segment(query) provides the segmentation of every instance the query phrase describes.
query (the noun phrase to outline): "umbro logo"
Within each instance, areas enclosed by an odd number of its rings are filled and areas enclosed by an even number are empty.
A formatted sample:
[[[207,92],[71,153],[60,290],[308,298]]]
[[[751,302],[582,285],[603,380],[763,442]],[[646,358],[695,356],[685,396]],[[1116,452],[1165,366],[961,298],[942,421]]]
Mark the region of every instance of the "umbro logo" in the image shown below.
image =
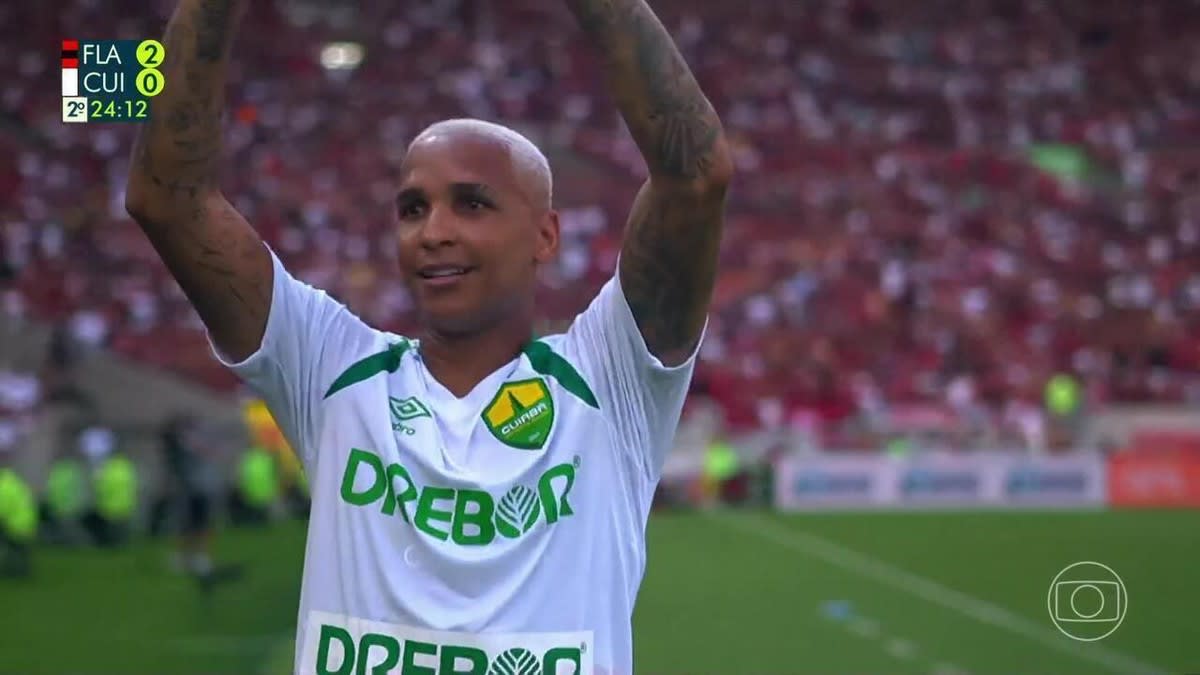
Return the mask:
[[[411,396],[404,399],[389,397],[389,402],[391,413],[393,430],[410,435],[414,435],[416,430],[404,423],[422,417],[432,417],[429,410],[416,396]]]

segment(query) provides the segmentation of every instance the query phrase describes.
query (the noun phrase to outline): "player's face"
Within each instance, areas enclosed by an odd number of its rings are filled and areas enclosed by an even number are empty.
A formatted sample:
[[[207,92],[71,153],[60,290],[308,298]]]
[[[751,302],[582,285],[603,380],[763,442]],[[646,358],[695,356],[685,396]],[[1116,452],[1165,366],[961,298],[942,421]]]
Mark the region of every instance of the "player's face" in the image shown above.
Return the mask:
[[[513,169],[506,146],[494,140],[467,135],[445,135],[416,143],[404,160],[396,209],[400,267],[424,323],[441,334],[471,334],[510,317],[532,304],[538,265],[551,259],[557,246],[557,216],[533,201]]]

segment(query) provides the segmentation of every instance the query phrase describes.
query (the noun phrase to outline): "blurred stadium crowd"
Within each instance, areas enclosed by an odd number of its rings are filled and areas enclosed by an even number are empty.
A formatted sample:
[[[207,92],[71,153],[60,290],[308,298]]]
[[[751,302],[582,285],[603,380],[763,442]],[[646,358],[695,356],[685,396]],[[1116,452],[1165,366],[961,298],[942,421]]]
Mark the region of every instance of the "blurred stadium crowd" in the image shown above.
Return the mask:
[[[1200,24],[1196,0],[941,0],[917,3],[876,0],[655,1],[718,109],[736,145],[738,168],[716,302],[695,383],[694,408],[715,411],[727,429],[788,428],[827,448],[880,447],[907,429],[937,428],[960,446],[1053,447],[1070,444],[1073,418],[1110,402],[1200,402]],[[559,4],[550,0],[290,1],[252,3],[236,48],[228,102],[225,191],[299,277],[331,292],[373,325],[403,333],[412,327],[410,298],[391,272],[396,252],[390,229],[395,171],[407,142],[422,126],[445,117],[478,116],[517,125],[546,148],[556,167],[556,201],[563,214],[563,249],[541,287],[549,329],[569,321],[614,269],[626,207],[645,172],[613,106],[601,92],[596,67]],[[122,206],[132,128],[61,124],[56,48],[61,38],[141,38],[159,35],[172,2],[64,0],[54,12],[35,2],[0,5],[0,32],[9,55],[1,61],[0,178],[0,308],[11,319],[53,324],[63,349],[107,349],[226,392],[237,384],[209,355],[200,322]],[[15,448],[56,386],[55,369],[8,362],[0,376],[0,446]]]

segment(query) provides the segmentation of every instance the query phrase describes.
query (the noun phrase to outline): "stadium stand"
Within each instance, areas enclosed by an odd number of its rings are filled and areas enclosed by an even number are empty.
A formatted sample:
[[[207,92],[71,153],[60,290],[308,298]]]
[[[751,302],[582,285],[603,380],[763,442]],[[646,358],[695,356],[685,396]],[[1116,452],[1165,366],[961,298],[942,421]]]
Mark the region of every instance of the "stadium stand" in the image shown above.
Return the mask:
[[[659,7],[735,138],[739,168],[716,303],[696,383],[695,402],[714,401],[731,429],[782,428],[808,432],[815,444],[839,448],[880,447],[898,430],[935,428],[958,447],[1070,445],[1073,425],[1046,412],[1043,392],[1054,374],[1067,373],[1079,386],[1077,411],[1115,402],[1200,402],[1200,56],[1198,3],[1178,0],[1037,2],[937,1],[917,4],[862,0],[731,3],[714,0],[658,0]],[[614,267],[626,205],[644,170],[561,7],[538,0],[435,0],[411,3],[363,0],[349,13],[322,2],[255,3],[237,47],[227,122],[227,193],[299,277],[328,290],[374,325],[404,333],[411,325],[407,292],[390,273],[396,253],[389,229],[394,171],[410,136],[432,120],[467,115],[518,123],[553,154],[564,232],[562,256],[543,278],[549,325],[560,325],[582,307]],[[8,316],[53,325],[83,349],[106,349],[223,392],[237,385],[208,355],[201,324],[121,205],[132,129],[60,124],[54,50],[45,47],[72,35],[136,38],[159,33],[169,3],[110,2],[68,1],[58,13],[40,12],[36,2],[0,6],[0,36],[16,50],[0,63],[2,108],[0,187],[2,308]],[[45,388],[18,363],[0,376],[0,445],[15,443]],[[333,41],[356,41],[366,56],[355,69],[323,68],[319,47]]]

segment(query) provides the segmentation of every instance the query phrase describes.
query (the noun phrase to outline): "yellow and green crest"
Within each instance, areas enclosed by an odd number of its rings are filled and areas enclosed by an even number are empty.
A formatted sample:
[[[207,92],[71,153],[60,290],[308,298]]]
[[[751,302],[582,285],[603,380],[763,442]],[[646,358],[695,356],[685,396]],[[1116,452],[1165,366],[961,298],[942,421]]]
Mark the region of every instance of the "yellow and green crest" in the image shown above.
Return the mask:
[[[541,377],[505,383],[484,410],[482,418],[489,431],[501,442],[518,449],[535,450],[543,448],[550,434],[555,414],[554,403],[545,381]]]

